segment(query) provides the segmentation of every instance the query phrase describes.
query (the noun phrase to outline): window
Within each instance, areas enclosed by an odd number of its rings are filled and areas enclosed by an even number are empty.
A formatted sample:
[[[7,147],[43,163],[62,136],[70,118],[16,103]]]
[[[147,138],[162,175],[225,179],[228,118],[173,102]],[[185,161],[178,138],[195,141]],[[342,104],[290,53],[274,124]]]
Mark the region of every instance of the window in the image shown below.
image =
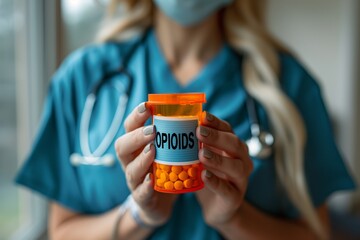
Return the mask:
[[[15,33],[14,29],[15,25],[14,20],[14,0],[0,0],[0,88],[0,174],[0,194],[1,198],[0,211],[0,239],[8,239],[11,234],[18,226],[20,220],[19,211],[19,194],[13,183],[13,178],[17,168],[17,145],[16,132],[17,128],[16,119],[16,98],[15,91],[16,87],[15,74]]]
[[[16,1],[10,0],[0,0],[0,126],[0,213],[0,239],[39,239],[44,232],[46,220],[46,202],[34,194],[16,187],[13,181],[19,165],[23,162],[29,150],[37,128],[42,105],[50,73],[54,71],[56,64],[56,49],[54,42],[56,29],[55,25],[55,2],[43,0]]]
[[[41,111],[49,80],[61,61],[59,56],[65,56],[81,46],[94,41],[95,34],[103,15],[104,5],[100,1],[92,0],[59,0],[55,1],[39,0],[20,1],[6,0],[0,0],[0,135],[0,202],[0,239],[41,239],[46,228],[47,205],[45,200],[33,193],[17,188],[13,181],[18,168],[23,162],[29,150],[38,126]],[[59,32],[62,26],[63,32]]]

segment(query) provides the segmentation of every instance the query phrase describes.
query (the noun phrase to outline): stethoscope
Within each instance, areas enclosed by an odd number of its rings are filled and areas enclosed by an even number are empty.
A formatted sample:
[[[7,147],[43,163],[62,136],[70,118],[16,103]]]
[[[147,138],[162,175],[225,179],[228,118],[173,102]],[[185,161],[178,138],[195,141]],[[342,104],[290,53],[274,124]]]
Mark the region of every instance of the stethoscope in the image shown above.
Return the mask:
[[[73,153],[70,157],[70,162],[75,166],[82,165],[105,166],[113,166],[116,160],[112,154],[105,154],[116,136],[116,134],[124,119],[126,109],[130,92],[132,88],[133,78],[127,69],[127,65],[130,59],[137,47],[144,43],[149,31],[147,30],[142,36],[137,43],[135,43],[125,56],[120,66],[117,70],[109,72],[93,87],[86,99],[83,111],[80,118],[79,138],[82,155],[78,153]],[[113,77],[121,75],[125,76],[128,80],[128,87],[122,84],[117,88],[120,93],[118,103],[114,117],[107,132],[98,147],[92,152],[91,151],[89,145],[89,127],[92,114],[99,90],[103,84]],[[249,115],[251,136],[248,140],[245,141],[248,147],[250,157],[261,159],[268,158],[272,153],[274,138],[271,133],[261,129],[259,122],[254,99],[248,94],[246,94],[246,107]]]
[[[122,122],[123,122],[128,101],[128,97],[132,89],[133,77],[127,69],[127,65],[134,52],[145,40],[148,31],[146,31],[137,43],[133,45],[123,59],[119,68],[108,73],[94,85],[88,96],[86,98],[83,111],[80,118],[79,137],[80,147],[82,154],[76,153],[71,154],[70,159],[71,164],[75,166],[81,165],[106,166],[108,167],[113,166],[116,160],[113,154],[105,154],[111,145]],[[128,85],[126,86],[121,81],[116,87],[120,94],[117,107],[112,121],[108,130],[100,144],[92,153],[89,146],[89,127],[93,110],[99,90],[108,80],[115,76],[119,76],[121,75],[125,76],[128,80]]]
[[[273,135],[269,132],[261,129],[257,113],[254,99],[250,95],[246,93],[246,105],[249,117],[250,125],[251,137],[244,142],[247,144],[250,157],[261,159],[265,159],[269,157],[272,153],[274,141]]]

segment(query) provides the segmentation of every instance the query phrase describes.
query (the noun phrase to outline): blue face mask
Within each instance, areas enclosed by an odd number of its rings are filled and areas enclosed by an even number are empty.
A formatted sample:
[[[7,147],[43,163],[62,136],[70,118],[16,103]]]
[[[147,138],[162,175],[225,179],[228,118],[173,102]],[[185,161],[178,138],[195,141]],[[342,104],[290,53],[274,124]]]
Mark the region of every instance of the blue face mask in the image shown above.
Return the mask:
[[[153,0],[155,4],[159,7],[162,12],[170,18],[179,24],[183,26],[189,26],[194,25],[200,22],[212,14],[217,10],[226,5],[230,4],[234,0]]]

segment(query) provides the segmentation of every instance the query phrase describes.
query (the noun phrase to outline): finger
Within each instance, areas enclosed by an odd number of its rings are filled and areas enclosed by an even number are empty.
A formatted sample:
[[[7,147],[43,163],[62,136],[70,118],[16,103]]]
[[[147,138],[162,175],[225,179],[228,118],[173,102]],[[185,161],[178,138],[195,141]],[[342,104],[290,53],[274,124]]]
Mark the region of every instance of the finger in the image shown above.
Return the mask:
[[[220,131],[229,132],[233,132],[231,125],[227,122],[218,118],[212,114],[208,112],[203,112],[201,118],[201,125],[207,126]]]
[[[217,195],[223,197],[221,198],[227,199],[227,204],[231,204],[236,201],[237,197],[237,196],[241,196],[241,195],[237,189],[227,181],[217,177],[208,170],[204,170],[201,174],[202,179],[208,189]]]
[[[147,108],[146,102],[144,102],[140,104],[135,108],[134,108],[132,112],[129,114],[124,123],[124,127],[126,132],[130,132],[144,125],[147,119],[151,116],[151,112],[149,108]]]
[[[155,138],[155,126],[151,125],[146,127],[141,127],[133,131],[123,135],[115,141],[115,149],[118,157],[123,167],[126,167],[129,162],[133,160],[136,156],[139,150],[141,150],[144,146]]]
[[[144,180],[144,176],[148,173],[155,156],[155,151],[153,143],[149,143],[144,149],[141,154],[140,154],[132,161],[127,165],[126,170],[126,177],[128,185],[131,190],[133,190]]]
[[[248,177],[253,170],[253,167],[254,169],[253,163],[249,155],[249,149],[247,145],[245,143],[244,146],[245,148],[243,152],[246,152],[246,154],[244,154],[244,162],[246,166],[246,171],[248,175]],[[222,150],[218,149],[215,147],[205,144],[203,144],[203,148],[207,148],[208,149],[214,153],[221,155],[228,155],[227,153]]]
[[[228,132],[221,131],[208,127],[202,126],[198,126],[200,127],[197,127],[196,133],[198,140],[205,144],[216,148],[224,151],[231,156],[236,158],[240,158],[244,156],[246,156],[246,151],[244,151],[245,147],[235,134]]]
[[[208,145],[203,145],[206,147],[202,148],[205,150],[200,150],[199,153],[199,157],[200,161],[207,161],[211,161],[211,159],[207,159],[207,160],[205,158],[210,156],[211,153],[215,154],[215,157],[224,158],[222,159],[229,160],[232,164],[234,159],[235,163],[243,165],[242,166],[242,174],[245,174],[245,176],[249,177],[253,170],[253,163],[251,159],[248,154],[249,153],[244,154],[244,158],[236,159],[230,158],[221,154],[221,153],[222,152],[215,148]],[[223,177],[220,175],[216,174],[217,169],[215,169],[212,167],[211,171],[220,177]],[[205,151],[210,151],[210,154],[205,154],[204,155]],[[209,164],[203,163],[209,167],[211,167]]]
[[[132,196],[139,206],[146,206],[149,201],[150,201],[154,194],[153,183],[153,175],[150,173],[148,173],[145,178],[143,182],[132,192]]]
[[[237,188],[241,188],[247,175],[244,168],[244,164],[242,160],[238,159],[234,159],[219,155],[207,149],[201,149],[199,152],[199,159],[204,165],[204,167],[214,173],[220,172],[227,176],[224,180],[230,180],[235,184]],[[218,177],[222,178],[217,173]]]
[[[246,144],[239,140],[239,138],[233,133],[217,131],[217,130],[202,126],[197,129],[197,136],[199,140],[203,143],[203,145],[212,150],[212,152],[219,153],[224,152],[229,156],[243,160],[245,167],[246,172],[248,176],[250,175],[253,170],[253,163],[249,155],[248,148]]]
[[[217,169],[207,166],[203,165],[203,169],[209,170],[218,177],[225,180],[231,181],[232,179],[227,175],[223,172]]]

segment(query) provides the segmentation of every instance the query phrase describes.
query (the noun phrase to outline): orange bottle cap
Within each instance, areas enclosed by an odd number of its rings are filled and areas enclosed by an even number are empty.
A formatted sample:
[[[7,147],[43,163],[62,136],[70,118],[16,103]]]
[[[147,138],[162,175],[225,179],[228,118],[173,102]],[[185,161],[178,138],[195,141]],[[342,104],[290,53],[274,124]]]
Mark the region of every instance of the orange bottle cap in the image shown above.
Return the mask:
[[[204,103],[206,102],[206,98],[204,93],[180,93],[178,94],[148,94],[148,102],[151,104],[189,104]]]

